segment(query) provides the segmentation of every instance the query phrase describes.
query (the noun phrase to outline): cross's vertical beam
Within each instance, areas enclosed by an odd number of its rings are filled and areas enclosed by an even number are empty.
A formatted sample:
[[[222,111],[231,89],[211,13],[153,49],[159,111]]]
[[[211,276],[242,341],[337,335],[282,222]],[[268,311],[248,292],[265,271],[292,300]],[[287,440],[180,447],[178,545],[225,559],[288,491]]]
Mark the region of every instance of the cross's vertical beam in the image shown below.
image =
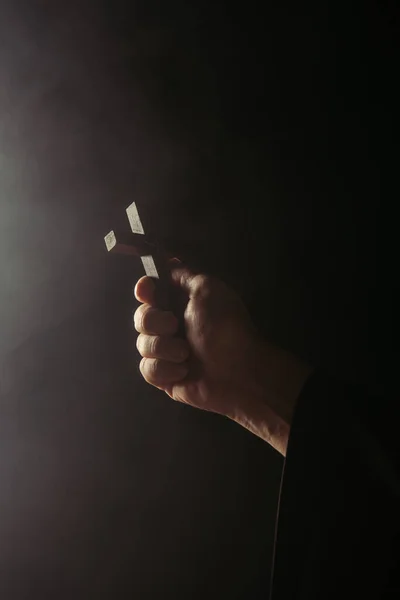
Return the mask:
[[[132,233],[130,234],[110,231],[105,238],[105,243],[108,251],[114,253],[140,257],[147,276],[157,279],[157,302],[160,308],[167,310],[171,309],[170,286],[170,275],[167,262],[167,254],[165,250],[155,242],[151,240],[146,236],[135,201],[126,210],[128,219]]]

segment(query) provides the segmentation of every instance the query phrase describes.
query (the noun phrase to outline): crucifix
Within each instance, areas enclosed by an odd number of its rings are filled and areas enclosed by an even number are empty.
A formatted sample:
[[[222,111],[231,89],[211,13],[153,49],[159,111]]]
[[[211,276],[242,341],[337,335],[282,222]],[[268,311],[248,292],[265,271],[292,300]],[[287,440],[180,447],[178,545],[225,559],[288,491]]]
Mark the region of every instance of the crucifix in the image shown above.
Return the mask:
[[[158,306],[164,310],[168,310],[172,309],[171,302],[170,276],[167,262],[170,256],[166,251],[163,246],[150,236],[146,235],[141,221],[137,207],[134,201],[126,210],[128,220],[131,228],[131,232],[123,232],[112,230],[104,238],[107,250],[111,253],[140,257],[145,271],[146,275],[157,280],[156,293]]]

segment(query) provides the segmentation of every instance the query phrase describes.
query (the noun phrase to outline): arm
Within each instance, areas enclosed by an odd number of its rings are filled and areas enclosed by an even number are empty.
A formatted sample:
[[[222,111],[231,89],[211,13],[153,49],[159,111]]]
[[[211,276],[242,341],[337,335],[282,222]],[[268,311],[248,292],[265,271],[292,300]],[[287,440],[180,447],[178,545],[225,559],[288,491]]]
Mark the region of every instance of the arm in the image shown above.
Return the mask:
[[[370,398],[362,389],[335,381],[321,373],[312,374],[312,369],[291,355],[260,339],[238,297],[221,282],[178,269],[172,277],[186,294],[187,302],[185,313],[186,341],[172,337],[177,328],[177,321],[172,314],[159,312],[154,306],[154,284],[147,278],[140,279],[135,294],[143,304],[136,313],[135,322],[139,332],[138,347],[142,355],[141,371],[147,381],[163,390],[173,399],[227,416],[268,442],[286,457],[280,497],[272,599],[303,598],[309,600],[342,597],[344,588],[350,597],[377,598],[381,588],[389,579],[396,534],[399,530],[398,506],[400,495],[400,481],[395,449],[398,445],[397,420],[387,416],[394,413],[383,399]]]
[[[312,370],[292,355],[265,342],[257,333],[241,300],[233,291],[218,280],[201,275],[196,275],[184,268],[179,267],[173,270],[173,280],[186,297],[186,307],[184,313],[186,340],[174,337],[179,323],[173,314],[158,310],[155,305],[154,284],[149,277],[141,278],[136,287],[136,297],[142,304],[135,313],[135,326],[140,335],[136,344],[142,356],[141,371],[147,381],[166,392],[172,399],[225,415],[272,445],[276,450],[285,456],[295,404],[304,384]]]

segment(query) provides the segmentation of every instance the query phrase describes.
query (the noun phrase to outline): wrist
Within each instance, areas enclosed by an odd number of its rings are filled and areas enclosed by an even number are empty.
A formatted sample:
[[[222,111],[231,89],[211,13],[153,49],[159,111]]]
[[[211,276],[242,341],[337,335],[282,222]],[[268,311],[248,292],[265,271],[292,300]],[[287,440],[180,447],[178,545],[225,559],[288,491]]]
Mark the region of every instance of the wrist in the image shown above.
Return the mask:
[[[302,389],[313,369],[308,365],[290,353],[260,340],[255,355],[252,365],[252,371],[247,392],[243,397],[243,401],[237,406],[233,419],[238,423],[269,443],[278,451],[285,456],[292,421],[296,405]]]
[[[268,443],[281,454],[285,457],[290,431],[290,425],[277,415],[277,413],[270,408],[266,402],[262,402],[255,398],[249,398],[244,410],[237,410],[233,419],[236,423],[245,428]]]
[[[280,348],[264,342],[262,352],[261,350],[257,377],[256,378],[256,388],[258,392],[259,401],[265,403],[281,418],[290,426],[292,422],[297,402],[305,383],[313,371],[313,368],[293,354]]]

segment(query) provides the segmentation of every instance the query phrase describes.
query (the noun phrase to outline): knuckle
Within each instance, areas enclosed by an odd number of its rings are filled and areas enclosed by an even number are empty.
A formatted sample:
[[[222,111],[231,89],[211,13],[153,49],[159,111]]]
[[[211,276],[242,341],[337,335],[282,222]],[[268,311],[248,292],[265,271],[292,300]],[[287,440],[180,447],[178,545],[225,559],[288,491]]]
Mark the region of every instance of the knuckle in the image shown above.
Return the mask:
[[[136,330],[140,333],[142,333],[153,336],[157,334],[172,334],[176,328],[176,320],[172,313],[161,311],[148,305],[143,305],[136,310],[134,321]]]
[[[194,276],[193,285],[196,295],[206,296],[210,293],[211,283],[211,279],[208,275],[201,274]]]
[[[146,358],[154,358],[158,357],[160,350],[161,341],[159,336],[153,336],[144,334],[140,334],[137,339],[136,344],[137,349],[142,356]]]
[[[152,317],[152,310],[150,307],[146,307],[142,312],[141,314],[140,321],[140,326],[142,330],[142,331],[146,331],[150,329]]]
[[[134,321],[136,330],[140,333],[150,334],[154,333],[153,329],[155,328],[159,320],[159,311],[147,304],[143,304],[136,310]]]
[[[146,335],[141,333],[138,337],[136,343],[137,350],[138,350],[140,354],[144,357],[146,357],[148,353],[147,350],[149,343],[148,345],[148,340],[149,336]]]
[[[159,365],[159,361],[156,359],[146,358],[142,358],[140,365],[140,370],[144,379],[148,382],[152,384],[156,382],[157,376],[157,372]]]
[[[149,341],[149,352],[152,356],[157,357],[160,352],[161,347],[162,343],[162,338],[159,336],[152,336],[150,340]]]
[[[139,365],[139,369],[144,379],[146,379],[146,359],[144,358],[142,358]]]
[[[138,307],[136,311],[135,310],[134,319],[135,329],[139,332],[143,331],[143,327],[144,315],[146,310],[146,306],[142,304],[142,305]]]
[[[208,276],[203,274],[199,274],[194,276],[193,283],[197,289],[201,289],[206,286],[208,280]]]
[[[139,307],[135,312],[134,314],[133,323],[136,330],[138,331],[138,325],[140,317],[139,316]]]
[[[161,359],[151,358],[142,358],[140,365],[140,371],[146,382],[157,387],[165,384],[169,382],[179,381],[180,380],[187,375],[188,369],[186,364],[174,364]]]
[[[142,356],[143,353],[144,345],[143,334],[139,334],[136,340],[136,347],[138,351]]]
[[[156,381],[159,368],[159,363],[158,359],[152,358],[151,358],[147,360],[147,371],[149,379],[154,380]]]

